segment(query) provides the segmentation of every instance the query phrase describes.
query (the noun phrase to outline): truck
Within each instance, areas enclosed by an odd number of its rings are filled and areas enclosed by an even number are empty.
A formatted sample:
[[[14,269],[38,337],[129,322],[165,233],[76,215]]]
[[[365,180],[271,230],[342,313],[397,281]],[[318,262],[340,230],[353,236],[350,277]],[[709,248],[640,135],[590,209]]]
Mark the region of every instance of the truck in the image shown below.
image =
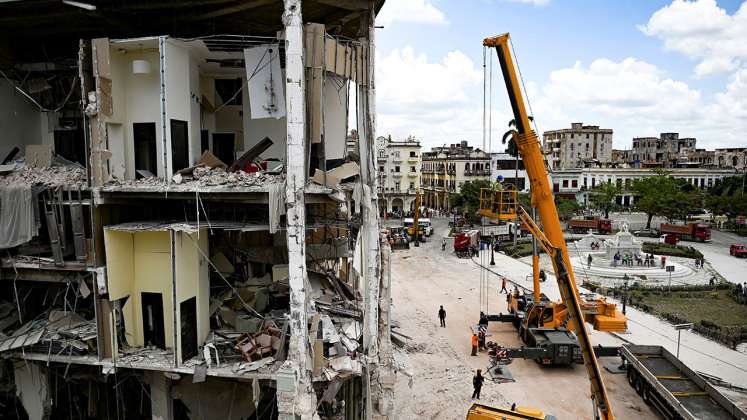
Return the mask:
[[[612,231],[612,222],[608,219],[592,218],[590,219],[572,219],[567,222],[568,229],[575,233],[587,233],[590,229],[600,234],[610,234]]]
[[[511,408],[501,408],[488,406],[483,404],[473,403],[466,417],[467,420],[520,420],[557,420],[553,415],[547,415],[542,411],[534,408],[526,407],[518,407],[514,404]]]
[[[711,234],[709,225],[701,223],[689,223],[684,225],[668,224],[661,224],[659,228],[660,234],[672,234],[676,236],[681,240],[698,241],[703,242],[711,240]]]
[[[480,230],[472,229],[470,230],[466,230],[455,235],[454,242],[454,251],[459,258],[469,258],[478,253],[480,244]]]
[[[716,419],[747,419],[747,412],[743,411],[703,378],[662,346],[625,344],[619,349],[628,382],[647,404],[651,405],[666,419],[701,419],[705,420]]]

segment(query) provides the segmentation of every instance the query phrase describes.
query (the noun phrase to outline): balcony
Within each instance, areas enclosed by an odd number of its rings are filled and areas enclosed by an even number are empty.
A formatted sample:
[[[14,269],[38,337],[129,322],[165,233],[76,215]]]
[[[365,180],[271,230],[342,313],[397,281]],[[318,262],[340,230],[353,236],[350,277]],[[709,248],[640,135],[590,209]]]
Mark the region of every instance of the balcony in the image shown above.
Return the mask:
[[[392,172],[391,175],[395,178],[401,178],[403,174],[401,173],[403,172]]]
[[[392,156],[392,161],[396,163],[401,163],[403,158],[399,157],[394,156],[393,158]]]
[[[452,176],[456,175],[456,171],[453,169],[449,169],[447,172],[447,174]]]
[[[379,155],[378,157],[377,155],[377,162],[386,162],[387,160],[387,156],[383,156]]]
[[[408,162],[415,163],[419,161],[419,157],[415,156],[416,157],[411,156],[409,157],[408,158]]]
[[[408,171],[408,176],[411,177],[417,177],[419,173],[411,171],[409,173]]]

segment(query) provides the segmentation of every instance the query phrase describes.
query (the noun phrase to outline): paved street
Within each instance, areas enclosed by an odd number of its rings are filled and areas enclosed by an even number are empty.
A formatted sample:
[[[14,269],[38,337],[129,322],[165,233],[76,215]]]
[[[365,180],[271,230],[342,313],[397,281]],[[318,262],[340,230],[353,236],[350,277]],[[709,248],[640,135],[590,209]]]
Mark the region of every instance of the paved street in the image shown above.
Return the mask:
[[[397,418],[462,419],[473,401],[469,398],[472,391],[471,379],[476,369],[487,369],[489,360],[485,352],[476,357],[470,357],[470,325],[477,322],[479,311],[479,290],[480,268],[472,260],[455,258],[451,240],[446,252],[440,250],[440,239],[447,231],[446,219],[435,219],[436,230],[433,236],[419,247],[393,253],[392,266],[393,316],[401,325],[400,331],[414,338],[414,348],[409,354],[409,363],[414,374],[411,388],[406,377],[401,374],[397,387]],[[589,396],[589,383],[583,366],[546,368],[533,361],[516,360],[508,367],[516,379],[515,383],[497,384],[486,381],[480,402],[507,406],[514,402],[520,405],[538,407],[560,419],[591,418],[592,406]],[[604,378],[612,399],[612,405],[618,418],[653,419],[657,418],[626,382],[624,375],[613,375],[604,371]],[[520,346],[521,343],[512,325],[491,323],[488,340],[507,346]],[[501,281],[493,274],[489,279],[491,292],[489,307],[491,313],[506,312],[505,296],[497,293]],[[510,272],[528,274],[528,266],[500,254],[496,259],[500,267],[515,266]],[[447,328],[438,328],[437,312],[439,305],[444,305],[447,312]],[[593,338],[597,344],[596,338],[603,335],[594,332]]]
[[[395,319],[400,322],[402,332],[413,337],[415,348],[409,355],[411,367],[414,374],[412,389],[403,376],[397,386],[399,418],[430,418],[449,419],[462,417],[470,403],[471,379],[475,369],[487,367],[488,359],[485,354],[475,357],[469,357],[469,326],[476,321],[479,310],[479,282],[481,274],[477,261],[456,258],[453,254],[451,239],[446,253],[440,250],[440,238],[447,232],[446,219],[436,219],[434,235],[418,248],[394,252],[392,260],[392,288]],[[588,380],[583,368],[543,368],[532,361],[516,360],[509,367],[518,382],[511,384],[494,384],[489,381],[483,389],[483,402],[500,405],[515,402],[544,409],[560,418],[589,418],[591,404],[579,403],[588,397]],[[729,349],[696,334],[683,331],[680,358],[693,369],[714,375],[741,386],[747,386],[747,355]],[[625,340],[638,344],[662,345],[676,353],[677,334],[671,325],[653,316],[628,307],[629,332],[618,336],[603,332],[590,331],[593,344],[620,345]],[[628,385],[624,377],[605,372],[604,378],[613,399],[613,408],[619,418],[656,418]],[[532,271],[529,265],[501,254],[495,254],[496,265],[490,270],[524,286],[531,286],[525,277]],[[507,346],[522,345],[511,325],[490,324],[491,340]],[[505,296],[497,293],[500,281],[497,275],[489,275],[490,291],[489,309],[491,313],[506,312]],[[555,276],[549,275],[541,290],[552,299],[558,298]],[[436,314],[439,304],[447,309],[447,328],[439,329]],[[602,363],[611,363],[612,359],[603,359]]]

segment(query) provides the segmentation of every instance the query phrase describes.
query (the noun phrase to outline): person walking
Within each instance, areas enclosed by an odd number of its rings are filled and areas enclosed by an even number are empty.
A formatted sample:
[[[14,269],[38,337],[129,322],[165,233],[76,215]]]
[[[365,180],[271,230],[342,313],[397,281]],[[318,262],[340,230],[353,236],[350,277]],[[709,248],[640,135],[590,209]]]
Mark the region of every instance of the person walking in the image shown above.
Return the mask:
[[[486,336],[485,333],[481,327],[480,330],[478,334],[478,349],[481,353],[485,348],[485,340]]]
[[[445,310],[441,304],[439,311],[438,312],[438,317],[440,321],[440,326],[444,328],[445,328],[446,311]]]
[[[661,267],[663,270],[666,266],[666,258],[665,256],[661,256]]]
[[[502,287],[499,293],[504,293],[508,294],[508,292],[506,288],[506,278],[504,277],[502,277]]]
[[[591,254],[588,254],[587,261],[587,266],[590,270],[593,259],[593,258]]]
[[[471,356],[475,356],[477,355],[478,347],[479,343],[477,335],[473,333],[471,340],[471,345],[472,349]]]
[[[474,398],[480,399],[480,394],[482,385],[484,381],[484,377],[481,374],[481,369],[476,370],[476,374],[473,378],[473,385],[474,391],[473,389],[472,399],[476,399]]]

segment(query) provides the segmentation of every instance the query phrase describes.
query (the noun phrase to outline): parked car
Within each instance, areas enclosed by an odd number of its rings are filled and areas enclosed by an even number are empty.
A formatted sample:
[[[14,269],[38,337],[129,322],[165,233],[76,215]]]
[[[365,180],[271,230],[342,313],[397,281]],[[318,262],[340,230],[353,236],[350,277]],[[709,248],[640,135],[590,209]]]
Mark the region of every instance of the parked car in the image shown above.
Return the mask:
[[[633,235],[639,237],[659,237],[659,236],[658,232],[654,229],[642,229],[633,232]]]
[[[730,247],[730,255],[737,257],[743,257],[747,256],[747,244],[732,244]]]

